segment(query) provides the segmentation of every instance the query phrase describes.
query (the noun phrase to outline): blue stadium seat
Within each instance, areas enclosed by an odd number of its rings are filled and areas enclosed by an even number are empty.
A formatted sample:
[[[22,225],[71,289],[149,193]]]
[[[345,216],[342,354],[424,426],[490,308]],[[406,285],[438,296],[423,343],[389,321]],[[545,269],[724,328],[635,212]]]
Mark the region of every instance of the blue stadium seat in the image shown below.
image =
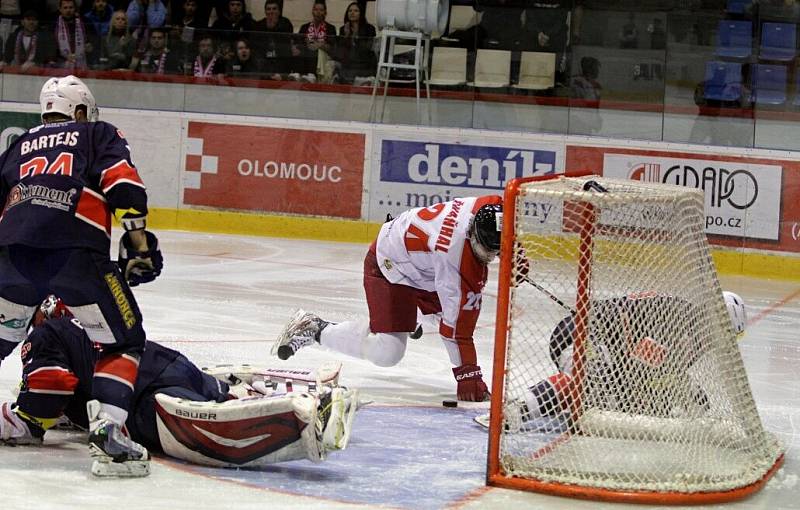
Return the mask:
[[[716,51],[716,55],[729,58],[745,58],[751,56],[753,42],[752,35],[752,21],[720,20],[718,30],[718,43]]]
[[[708,100],[733,102],[734,101],[740,101],[742,89],[742,64],[731,62],[711,61],[706,63],[706,69],[704,85],[704,98]]]
[[[728,0],[726,6],[725,12],[731,14],[744,14],[752,2],[749,0]]]
[[[757,104],[764,105],[781,105],[785,103],[787,98],[787,66],[779,65],[757,64],[753,66],[752,101]]]
[[[784,61],[789,61],[795,58],[796,52],[796,25],[788,23],[781,23],[763,22],[761,32],[761,45],[759,58],[767,60]]]

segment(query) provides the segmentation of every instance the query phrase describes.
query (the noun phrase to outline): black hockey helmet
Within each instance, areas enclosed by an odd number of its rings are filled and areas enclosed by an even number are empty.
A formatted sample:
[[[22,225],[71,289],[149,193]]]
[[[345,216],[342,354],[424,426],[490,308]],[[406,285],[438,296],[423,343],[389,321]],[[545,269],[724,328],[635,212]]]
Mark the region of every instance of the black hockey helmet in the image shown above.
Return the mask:
[[[473,236],[485,249],[492,251],[499,251],[501,235],[503,209],[501,204],[488,204],[481,207],[476,213],[473,222]]]

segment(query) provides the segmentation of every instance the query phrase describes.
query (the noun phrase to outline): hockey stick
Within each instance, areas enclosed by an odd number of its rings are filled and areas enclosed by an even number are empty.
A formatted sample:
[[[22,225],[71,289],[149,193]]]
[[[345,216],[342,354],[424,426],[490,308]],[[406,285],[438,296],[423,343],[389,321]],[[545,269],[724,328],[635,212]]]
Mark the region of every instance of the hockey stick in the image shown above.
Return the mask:
[[[527,274],[524,281],[528,283],[544,294],[550,299],[557,304],[574,315],[575,314],[575,310],[564,302],[554,294],[550,291],[531,279]]]

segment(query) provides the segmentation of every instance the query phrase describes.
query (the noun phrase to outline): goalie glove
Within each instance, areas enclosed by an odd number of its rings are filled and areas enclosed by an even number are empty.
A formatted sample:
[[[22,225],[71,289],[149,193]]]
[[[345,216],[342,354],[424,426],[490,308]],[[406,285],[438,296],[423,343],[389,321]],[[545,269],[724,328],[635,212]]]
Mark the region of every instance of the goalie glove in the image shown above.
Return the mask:
[[[144,231],[147,241],[148,250],[144,251],[138,251],[134,248],[130,237],[130,233],[126,231],[121,238],[119,248],[118,265],[126,280],[131,287],[150,282],[156,279],[160,274],[163,267],[163,259],[156,236],[151,231]]]
[[[481,368],[473,364],[466,364],[452,369],[457,383],[457,396],[459,400],[466,401],[474,401],[478,402],[488,400],[490,396],[487,385],[483,382]]]

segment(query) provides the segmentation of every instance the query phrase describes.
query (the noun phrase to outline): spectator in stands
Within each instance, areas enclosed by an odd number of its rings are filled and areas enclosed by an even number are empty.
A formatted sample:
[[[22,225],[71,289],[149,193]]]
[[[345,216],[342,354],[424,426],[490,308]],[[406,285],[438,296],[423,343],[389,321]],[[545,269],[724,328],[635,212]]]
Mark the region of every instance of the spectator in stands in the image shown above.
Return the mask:
[[[56,21],[55,30],[55,36],[57,52],[56,64],[60,67],[72,70],[82,70],[87,69],[87,54],[91,53],[93,49],[91,43],[92,34],[88,31],[86,26],[80,18],[76,16],[76,5],[74,0],[60,0],[59,5],[60,14]]]
[[[127,15],[124,10],[118,10],[113,13],[111,25],[107,34],[102,41],[100,63],[101,69],[129,69],[131,65],[131,61],[136,48],[135,42],[128,29]]]
[[[233,59],[230,60],[226,73],[227,76],[242,78],[260,79],[263,73],[263,67],[259,59],[254,56],[247,38],[241,38],[236,41],[236,53]]]
[[[176,55],[169,51],[167,47],[167,34],[165,29],[156,27],[150,30],[149,45],[144,53],[133,57],[130,68],[136,72],[161,75],[168,74],[177,74],[180,70],[180,63]]]
[[[484,5],[480,2],[476,2],[475,10],[482,13],[480,22],[477,26],[477,31],[474,42],[469,40],[479,48],[490,49],[517,50],[523,33],[522,16],[524,3],[517,0],[498,0],[490,5]]]
[[[195,35],[198,30],[206,27],[202,24],[202,20],[196,15],[197,11],[197,0],[183,0],[183,14],[179,21],[172,25],[181,28],[181,39],[187,42],[191,42],[195,40]]]
[[[126,13],[127,13],[129,28],[136,42],[137,47],[136,52],[141,55],[147,50],[149,43],[151,29],[164,26],[167,12],[165,7],[161,0],[130,0]]]
[[[245,11],[245,7],[244,0],[229,0],[227,12],[216,20],[211,28],[217,32],[215,36],[220,44],[232,48],[236,40],[241,37],[244,33],[248,33],[253,31],[255,23],[250,13]],[[225,55],[225,50],[221,52]]]
[[[182,16],[180,20],[172,25],[169,39],[170,41],[170,51],[176,55],[181,63],[186,61],[196,52],[196,40],[205,28],[196,14],[198,5],[196,0],[183,0]]]
[[[127,14],[129,26],[135,29],[141,27],[153,28],[165,26],[167,11],[161,0],[131,0],[127,10]]]
[[[635,22],[635,12],[630,12],[628,16],[628,21],[621,27],[619,35],[620,47],[622,49],[638,49],[638,35],[639,37],[638,29]]]
[[[557,53],[561,54],[566,50],[568,29],[567,22],[569,10],[562,0],[535,0],[525,11],[525,49],[532,51]]]
[[[291,36],[285,34],[292,34],[293,27],[290,21],[282,15],[282,9],[280,0],[266,0],[264,8],[266,17],[256,22],[254,29],[259,33],[254,34],[253,46],[256,51],[256,55],[263,63],[265,74],[273,79],[281,79],[282,75],[290,73],[291,61]]]
[[[590,102],[599,102],[602,88],[598,80],[600,69],[600,63],[598,59],[586,56],[580,60],[581,74],[572,78],[570,86],[570,94],[572,98],[580,99]],[[598,132],[602,127],[602,118],[597,108],[599,103],[575,105],[583,108],[570,117],[571,128],[569,133],[580,134],[590,134]]]
[[[587,100],[596,101],[600,100],[602,87],[597,80],[599,76],[600,68],[600,64],[599,60],[593,57],[583,57],[580,62],[581,70],[581,74],[572,78],[571,89],[571,97]]]
[[[0,62],[0,71],[7,65],[16,66],[23,72],[45,66],[53,62],[55,58],[54,48],[54,42],[50,33],[39,28],[39,16],[35,11],[29,10],[24,13],[22,19],[20,27],[7,38],[3,58]]]
[[[217,78],[224,76],[225,66],[225,60],[216,54],[213,39],[207,35],[203,35],[198,42],[198,51],[191,68],[191,75],[197,78]]]
[[[375,76],[377,67],[377,58],[373,50],[373,44],[376,33],[375,27],[367,22],[364,11],[357,2],[351,2],[347,7],[344,17],[344,24],[340,30],[338,44],[337,56],[342,65],[339,71],[339,80],[345,83],[358,83],[357,78],[364,79]]]
[[[326,22],[327,8],[324,0],[315,0],[312,9],[312,21],[302,25],[298,33],[300,36],[295,41],[292,48],[292,53],[295,58],[294,61],[293,70],[308,81],[315,81],[316,68],[318,56],[318,51],[330,52],[335,39],[336,31],[334,26]]]
[[[87,27],[96,35],[98,41],[107,35],[113,14],[114,10],[112,6],[108,4],[108,0],[94,0],[92,9],[84,16]]]
[[[662,18],[654,18],[651,24],[647,26],[647,30],[650,34],[651,38],[650,48],[654,50],[662,50],[666,49],[666,43],[667,37],[664,28]]]

